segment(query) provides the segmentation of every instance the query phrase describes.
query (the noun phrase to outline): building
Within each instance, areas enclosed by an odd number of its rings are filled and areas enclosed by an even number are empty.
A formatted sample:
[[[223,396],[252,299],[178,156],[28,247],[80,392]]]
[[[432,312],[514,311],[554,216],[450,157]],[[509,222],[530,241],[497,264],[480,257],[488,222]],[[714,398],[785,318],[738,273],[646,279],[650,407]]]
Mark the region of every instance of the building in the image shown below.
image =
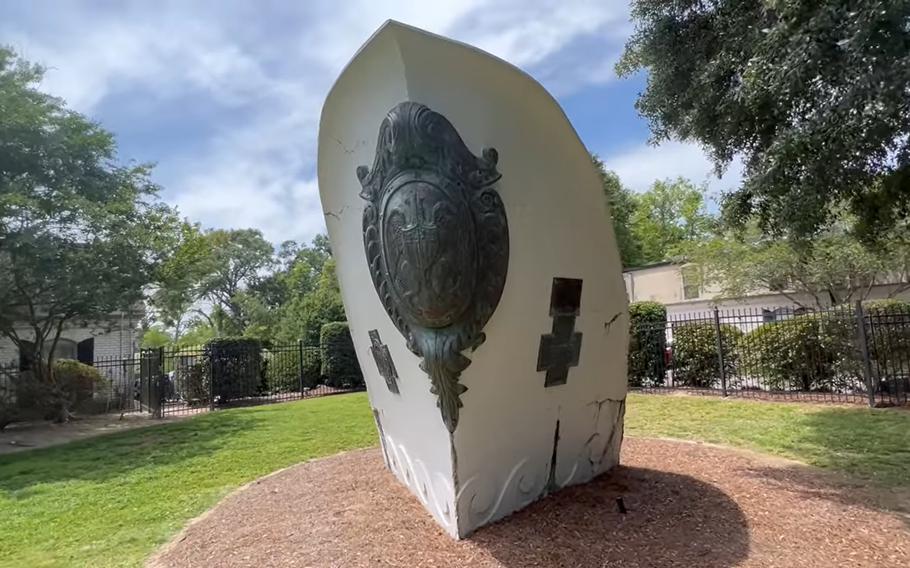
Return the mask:
[[[63,329],[55,350],[55,359],[72,359],[88,364],[105,359],[125,359],[131,357],[138,349],[139,335],[138,324],[141,318],[140,314],[128,312],[114,312],[107,320],[92,322],[75,320]],[[4,336],[0,338],[0,367],[17,366],[21,369],[28,367],[29,362],[22,357],[17,346],[8,338]],[[26,324],[16,328],[19,336],[27,339],[33,337],[33,333]]]
[[[793,313],[799,306],[794,299],[805,306],[816,303],[810,295],[791,292],[786,294],[770,290],[758,290],[742,298],[721,298],[721,291],[718,287],[701,285],[696,266],[669,262],[662,262],[641,267],[626,269],[623,274],[629,302],[650,301],[660,302],[666,306],[668,317],[684,317],[706,312],[717,307],[723,310],[742,310],[752,313],[761,312],[765,321],[772,321],[780,315]],[[872,300],[891,297],[900,283],[874,285],[866,299]],[[895,297],[910,300],[910,290],[904,290]]]

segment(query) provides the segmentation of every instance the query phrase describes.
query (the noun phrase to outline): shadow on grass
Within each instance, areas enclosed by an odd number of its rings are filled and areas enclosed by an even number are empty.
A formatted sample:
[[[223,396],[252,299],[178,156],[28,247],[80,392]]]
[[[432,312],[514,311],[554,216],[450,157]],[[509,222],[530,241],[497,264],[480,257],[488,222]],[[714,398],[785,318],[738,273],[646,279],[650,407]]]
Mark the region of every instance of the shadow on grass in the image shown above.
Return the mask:
[[[834,407],[800,415],[792,439],[784,449],[796,457],[817,467],[794,465],[786,467],[756,467],[745,470],[747,474],[760,478],[785,490],[794,492],[806,498],[826,500],[841,505],[893,512],[910,528],[910,411],[901,408],[883,409],[867,409]]]
[[[531,566],[624,566],[725,568],[737,565],[749,556],[749,535],[746,518],[736,503],[722,491],[713,486],[688,476],[648,469],[619,466],[615,471],[587,484],[566,489],[474,534],[469,540],[488,551],[507,568]],[[619,514],[616,497],[622,497],[629,513]]]
[[[815,465],[840,471],[856,477],[889,486],[910,486],[910,412],[904,409],[862,409],[832,408],[803,414],[799,423],[799,440],[811,459],[805,460]]]
[[[15,498],[16,493],[41,484],[80,480],[102,482],[145,468],[171,465],[211,454],[223,448],[239,435],[252,429],[268,418],[261,414],[232,411],[224,411],[204,415],[181,421],[102,435],[57,446],[0,456],[0,491],[7,491]]]

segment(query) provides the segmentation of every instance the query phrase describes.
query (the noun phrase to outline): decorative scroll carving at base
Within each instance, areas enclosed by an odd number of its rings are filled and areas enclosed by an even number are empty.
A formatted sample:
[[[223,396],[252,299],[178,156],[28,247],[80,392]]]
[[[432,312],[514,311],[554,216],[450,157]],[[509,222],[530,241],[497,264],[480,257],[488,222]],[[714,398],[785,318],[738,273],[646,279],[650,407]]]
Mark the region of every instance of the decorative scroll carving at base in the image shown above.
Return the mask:
[[[471,362],[461,351],[478,347],[484,340],[482,329],[498,305],[505,283],[509,254],[508,227],[503,203],[492,185],[501,177],[496,168],[498,156],[493,148],[484,149],[482,157],[475,156],[464,143],[453,125],[443,116],[416,102],[403,102],[393,108],[381,124],[373,168],[359,166],[356,172],[362,186],[361,196],[367,201],[363,215],[363,233],[366,256],[375,288],[389,316],[406,339],[408,348],[422,359],[420,366],[428,375],[448,432],[456,430],[462,393],[467,389],[457,381],[461,373]]]
[[[502,517],[513,511],[521,508],[540,498],[547,488],[547,476],[539,469],[539,464],[529,458],[524,458],[514,465],[505,478],[500,480],[488,475],[480,475],[474,476],[463,482],[456,497],[460,525],[465,533]]]
[[[438,471],[431,471],[421,459],[414,458],[403,444],[384,433],[382,446],[387,452],[391,471],[410,489],[448,532],[452,534],[457,534],[457,524],[455,510],[455,490],[448,476]]]

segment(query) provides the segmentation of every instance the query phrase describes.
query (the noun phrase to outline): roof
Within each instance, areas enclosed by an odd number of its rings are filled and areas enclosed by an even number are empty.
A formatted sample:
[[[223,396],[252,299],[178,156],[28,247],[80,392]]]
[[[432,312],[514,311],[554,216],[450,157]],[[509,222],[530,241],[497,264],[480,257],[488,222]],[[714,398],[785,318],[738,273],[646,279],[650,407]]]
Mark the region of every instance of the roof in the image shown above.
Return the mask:
[[[635,267],[630,267],[622,269],[624,273],[632,272],[665,266],[683,264],[678,262],[672,261],[662,261]]]

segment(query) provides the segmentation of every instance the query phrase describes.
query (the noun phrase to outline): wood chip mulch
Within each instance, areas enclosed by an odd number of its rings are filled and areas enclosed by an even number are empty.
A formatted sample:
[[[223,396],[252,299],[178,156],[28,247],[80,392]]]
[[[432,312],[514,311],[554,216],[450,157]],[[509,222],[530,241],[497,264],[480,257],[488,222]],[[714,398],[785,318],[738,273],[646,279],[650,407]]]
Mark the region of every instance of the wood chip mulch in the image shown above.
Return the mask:
[[[673,441],[627,438],[622,449],[622,467],[584,486],[568,488],[459,542],[440,531],[416,499],[385,470],[378,449],[352,452],[295,466],[257,481],[230,496],[194,522],[150,560],[149,565],[158,568],[199,567],[505,567],[759,567],[910,567],[910,515],[899,494],[872,490],[842,478],[790,462],[723,448]],[[616,497],[622,497],[628,513],[619,514]],[[882,505],[904,510],[883,512]]]

